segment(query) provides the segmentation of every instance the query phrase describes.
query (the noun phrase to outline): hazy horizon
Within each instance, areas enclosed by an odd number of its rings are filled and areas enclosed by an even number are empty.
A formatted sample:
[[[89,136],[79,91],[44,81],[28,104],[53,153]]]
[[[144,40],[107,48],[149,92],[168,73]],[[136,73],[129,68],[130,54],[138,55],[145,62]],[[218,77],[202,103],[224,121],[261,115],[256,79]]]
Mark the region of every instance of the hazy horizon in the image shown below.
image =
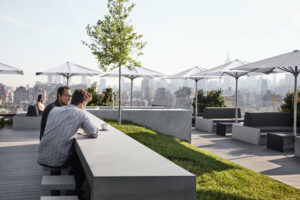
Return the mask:
[[[224,63],[229,53],[231,59],[245,60],[250,62],[299,49],[300,26],[298,24],[300,17],[298,10],[300,2],[295,0],[286,2],[280,1],[249,1],[235,1],[231,0],[222,2],[214,0],[209,2],[193,0],[183,1],[178,0],[170,1],[141,1],[133,0],[136,5],[131,15],[132,23],[138,33],[144,35],[143,40],[148,43],[143,51],[145,55],[140,58],[143,67],[169,74],[173,74],[195,66],[210,68]],[[72,0],[61,1],[57,0],[47,1],[30,0],[26,1],[18,1],[0,0],[0,18],[1,34],[0,43],[4,50],[0,51],[0,62],[19,68],[24,70],[24,76],[6,75],[0,75],[2,83],[9,86],[32,85],[37,81],[45,81],[47,77],[36,77],[34,72],[44,69],[57,66],[67,61],[98,70],[97,61],[87,47],[82,44],[80,40],[88,40],[85,28],[87,24],[94,24],[107,13],[106,1],[96,1],[90,0],[86,1]]]

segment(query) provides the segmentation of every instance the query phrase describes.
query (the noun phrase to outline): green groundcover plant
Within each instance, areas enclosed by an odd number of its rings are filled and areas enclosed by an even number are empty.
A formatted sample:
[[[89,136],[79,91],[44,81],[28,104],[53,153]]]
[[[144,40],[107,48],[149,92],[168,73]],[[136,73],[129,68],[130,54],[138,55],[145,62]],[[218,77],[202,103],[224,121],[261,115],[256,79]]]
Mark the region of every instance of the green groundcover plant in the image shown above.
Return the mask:
[[[163,156],[192,173],[196,175],[196,190],[197,200],[230,200],[272,200],[276,199],[281,200],[293,200],[300,199],[300,191],[292,187],[272,179],[266,176],[240,166],[196,147],[186,142],[178,140],[178,139],[160,134],[150,129],[126,122],[121,123],[124,125],[118,125],[117,122],[107,121],[113,126]]]

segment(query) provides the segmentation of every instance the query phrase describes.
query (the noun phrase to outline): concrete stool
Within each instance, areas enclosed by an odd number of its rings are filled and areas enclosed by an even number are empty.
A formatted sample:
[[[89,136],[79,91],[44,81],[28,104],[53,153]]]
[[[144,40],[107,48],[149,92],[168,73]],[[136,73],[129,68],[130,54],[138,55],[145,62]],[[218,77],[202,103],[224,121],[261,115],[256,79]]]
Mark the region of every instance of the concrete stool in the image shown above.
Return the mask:
[[[70,175],[62,175],[60,176],[43,176],[42,179],[42,183],[41,185],[42,189],[47,190],[75,190],[75,181],[74,176]]]

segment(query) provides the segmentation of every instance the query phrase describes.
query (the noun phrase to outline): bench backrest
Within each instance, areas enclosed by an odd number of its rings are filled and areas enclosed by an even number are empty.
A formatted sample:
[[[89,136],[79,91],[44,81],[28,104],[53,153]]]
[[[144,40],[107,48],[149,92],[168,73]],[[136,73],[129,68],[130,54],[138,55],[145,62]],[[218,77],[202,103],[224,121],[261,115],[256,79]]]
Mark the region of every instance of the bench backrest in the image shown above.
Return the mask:
[[[27,116],[38,116],[39,114],[39,113],[38,109],[36,105],[30,105],[28,108],[27,112]]]
[[[204,110],[203,114],[203,118],[209,119],[224,118],[235,118],[235,108],[221,107],[205,107]],[[238,110],[238,118],[241,118],[241,112],[239,107]]]
[[[291,126],[293,125],[292,114],[287,112],[246,112],[244,118],[244,126],[258,127],[267,126]]]

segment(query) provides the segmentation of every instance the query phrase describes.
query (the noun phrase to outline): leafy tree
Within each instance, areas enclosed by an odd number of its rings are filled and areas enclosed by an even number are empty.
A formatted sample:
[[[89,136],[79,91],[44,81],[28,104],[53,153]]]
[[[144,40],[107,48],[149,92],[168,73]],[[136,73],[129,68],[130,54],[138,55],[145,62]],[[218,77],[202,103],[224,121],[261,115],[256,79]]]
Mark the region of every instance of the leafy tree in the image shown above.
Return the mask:
[[[94,106],[98,105],[99,96],[96,92],[96,91],[95,87],[91,87],[86,90],[92,95],[92,100],[86,105],[89,106]]]
[[[141,63],[135,58],[143,54],[141,51],[143,49],[146,43],[141,41],[142,35],[137,34],[134,30],[133,26],[129,22],[128,18],[130,13],[135,5],[136,4],[129,4],[129,0],[108,0],[107,6],[109,14],[105,15],[103,20],[98,20],[97,25],[89,25],[86,27],[88,36],[89,35],[92,42],[90,43],[83,41],[83,44],[87,45],[96,57],[102,70],[107,71],[109,67],[109,69],[119,68],[119,112],[118,121],[120,125],[121,123],[121,66],[126,67],[130,69],[133,66],[141,66]]]
[[[199,89],[197,93],[198,97],[198,113],[203,113],[204,108],[207,107],[226,107],[224,97],[223,99],[222,92],[223,92],[221,89],[208,91],[206,95],[203,89]],[[195,105],[193,102],[193,106],[195,110]],[[195,98],[194,101],[195,103]]]
[[[108,106],[113,104],[114,101],[115,103],[116,99],[116,95],[113,91],[112,88],[106,88],[106,89],[100,96],[99,101],[99,105],[102,106]]]
[[[283,100],[285,102],[281,105],[280,110],[282,112],[289,112],[293,114],[294,112],[294,93],[292,92],[287,92],[287,93]],[[300,125],[300,112],[299,114],[300,108],[300,100],[299,98],[300,94],[300,90],[297,90],[297,97],[298,95],[297,102],[297,124]]]

